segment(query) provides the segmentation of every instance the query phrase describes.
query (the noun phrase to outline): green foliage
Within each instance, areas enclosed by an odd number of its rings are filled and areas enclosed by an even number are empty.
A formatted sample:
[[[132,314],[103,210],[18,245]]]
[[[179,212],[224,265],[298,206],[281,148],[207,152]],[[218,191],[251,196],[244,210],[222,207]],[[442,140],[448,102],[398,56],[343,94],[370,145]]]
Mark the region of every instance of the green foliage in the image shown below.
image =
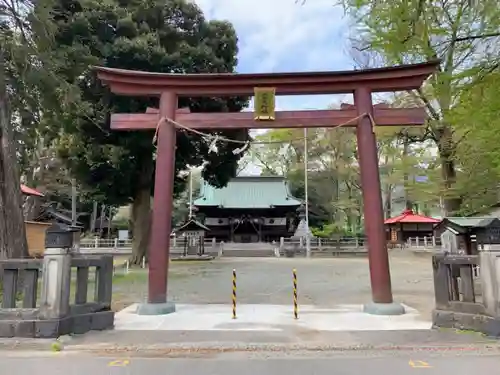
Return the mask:
[[[120,217],[122,218],[117,218],[112,221],[112,225],[114,229],[115,228],[119,230],[126,230],[130,229],[130,222],[128,218]]]
[[[311,230],[314,236],[322,238],[331,238],[332,236],[342,234],[345,230],[341,227],[334,223],[329,224],[325,225],[321,228],[314,228],[314,226]]]
[[[91,69],[92,65],[160,72],[191,73],[200,72],[232,72],[236,66],[237,40],[233,27],[227,22],[206,21],[201,11],[194,3],[180,0],[156,1],[114,1],[102,2],[91,0],[83,2],[60,0],[53,5],[55,34],[51,51],[59,63],[55,73],[74,87],[69,98],[67,92],[46,116],[50,125],[47,131],[58,135],[57,150],[72,173],[84,184],[105,195],[109,204],[120,205],[132,201],[139,191],[153,187],[155,149],[152,143],[153,132],[139,131],[126,133],[112,132],[109,128],[109,115],[113,112],[144,112],[147,107],[158,107],[158,99],[119,97],[115,96],[102,86]],[[206,140],[187,132],[177,132],[176,171],[184,170],[187,165],[200,165],[206,161],[203,171],[204,177],[215,185],[223,186],[234,173],[239,157],[232,154],[232,146],[220,145],[218,154],[209,154]],[[179,107],[189,106],[192,111],[239,111],[246,103],[246,98],[213,99],[180,98]],[[225,134],[233,138],[247,139],[247,131],[232,131]],[[176,177],[176,193],[184,187],[186,178]]]
[[[355,134],[353,129],[309,129],[307,142],[308,170],[308,197],[310,212],[310,225],[318,228],[314,231],[319,236],[329,237],[333,234],[355,235],[362,229],[363,204],[362,200]],[[377,133],[382,191],[386,205],[386,216],[398,215],[405,207],[392,207],[391,202],[404,199],[408,207],[417,205],[423,209],[435,208],[440,203],[436,193],[438,189],[436,182],[438,174],[435,167],[435,156],[429,153],[429,143],[413,144],[409,147],[405,146],[407,128],[376,128]],[[254,162],[260,166],[265,174],[286,176],[291,188],[291,193],[298,198],[305,200],[304,143],[302,130],[272,130],[258,137],[261,141],[283,142],[269,145],[262,145],[252,148],[251,153]],[[426,177],[426,181],[417,181],[418,177]],[[395,196],[402,193],[398,190],[403,190],[405,196]]]
[[[470,211],[471,207],[485,204],[491,199],[483,192],[496,185],[499,175],[490,173],[478,174],[477,165],[484,165],[485,159],[469,152],[470,148],[460,146],[463,141],[475,143],[475,137],[482,138],[481,132],[467,132],[468,122],[478,110],[466,106],[463,97],[470,88],[483,81],[489,81],[491,73],[498,69],[500,38],[500,6],[497,0],[485,0],[480,2],[435,0],[383,0],[379,1],[359,0],[342,0],[342,4],[356,23],[352,47],[366,60],[384,65],[414,63],[437,59],[441,60],[441,67],[421,91],[409,93],[415,104],[425,107],[429,115],[428,128],[424,136],[415,137],[415,140],[427,139],[433,141],[438,151],[440,174],[440,188],[438,193],[444,200],[446,210],[449,214]],[[477,191],[481,193],[471,200],[468,194],[477,195]],[[463,116],[467,111],[469,116]]]

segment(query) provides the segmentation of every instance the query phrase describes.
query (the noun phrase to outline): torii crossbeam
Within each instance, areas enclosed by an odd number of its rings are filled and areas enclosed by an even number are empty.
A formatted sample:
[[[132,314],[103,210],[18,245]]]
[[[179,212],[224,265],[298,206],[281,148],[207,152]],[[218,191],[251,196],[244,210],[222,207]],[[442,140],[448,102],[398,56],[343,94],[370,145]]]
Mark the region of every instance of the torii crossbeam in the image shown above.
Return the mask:
[[[160,96],[159,110],[150,110],[144,114],[112,114],[111,128],[117,130],[156,129],[160,118],[171,119],[185,126],[197,129],[334,127],[358,117],[356,129],[366,232],[367,236],[372,296],[372,303],[365,305],[366,311],[378,314],[399,314],[405,312],[401,306],[393,303],[388,255],[386,244],[376,141],[370,115],[378,126],[405,126],[424,125],[426,117],[424,108],[401,108],[395,109],[372,105],[372,93],[410,90],[420,88],[423,83],[439,66],[438,60],[426,63],[365,70],[337,72],[248,74],[165,74],[97,67],[98,76],[115,94],[135,96]],[[148,304],[144,305],[142,314],[165,313],[174,309],[167,301],[168,264],[169,260],[176,135],[174,123],[166,121],[159,126],[151,238],[149,250],[149,273]],[[252,96],[256,87],[274,88],[276,95],[336,94],[353,93],[355,105],[344,105],[340,110],[296,111],[277,112],[274,121],[255,121],[252,112],[228,113],[190,113],[184,109],[178,109],[178,97],[225,96]]]

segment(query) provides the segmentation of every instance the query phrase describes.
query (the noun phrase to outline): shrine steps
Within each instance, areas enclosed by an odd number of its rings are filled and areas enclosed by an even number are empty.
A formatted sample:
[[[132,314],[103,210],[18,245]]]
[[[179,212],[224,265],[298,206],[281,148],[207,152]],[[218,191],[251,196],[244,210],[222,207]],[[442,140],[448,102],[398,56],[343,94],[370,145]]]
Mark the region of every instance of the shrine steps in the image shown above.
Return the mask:
[[[222,256],[225,257],[275,257],[275,250],[274,245],[269,243],[260,242],[258,243],[224,243],[223,247]]]

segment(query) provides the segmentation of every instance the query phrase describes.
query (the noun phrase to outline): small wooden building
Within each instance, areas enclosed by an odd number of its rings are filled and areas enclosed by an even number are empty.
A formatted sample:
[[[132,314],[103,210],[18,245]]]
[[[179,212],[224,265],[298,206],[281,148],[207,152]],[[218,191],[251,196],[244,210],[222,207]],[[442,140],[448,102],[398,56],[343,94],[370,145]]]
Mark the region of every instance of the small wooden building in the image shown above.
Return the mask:
[[[25,221],[26,234],[29,256],[35,258],[42,258],[45,250],[45,245],[46,233],[47,229],[51,226],[51,223],[36,222],[30,221]]]
[[[461,252],[470,255],[476,255],[481,248],[487,249],[492,246],[499,246],[500,242],[500,221],[498,218],[486,217],[445,217],[434,229],[434,234],[441,237],[443,250],[450,252]]]
[[[184,240],[184,256],[191,255],[204,255],[204,245],[205,235],[210,229],[198,221],[194,217],[190,217],[187,221],[180,226],[175,232],[181,236]]]
[[[35,258],[42,257],[45,249],[45,243],[46,231],[49,226],[50,228],[50,223],[43,223],[32,221],[25,220],[25,224],[27,245],[28,245],[28,252],[30,256]],[[21,184],[21,193],[25,196],[30,196],[40,198],[45,196],[36,190],[29,187],[25,185]]]
[[[402,214],[395,217],[386,219],[384,223],[386,228],[386,238],[390,243],[397,244],[405,243],[410,237],[432,237],[434,226],[439,223],[441,220],[422,215],[416,214],[411,210],[404,210]]]

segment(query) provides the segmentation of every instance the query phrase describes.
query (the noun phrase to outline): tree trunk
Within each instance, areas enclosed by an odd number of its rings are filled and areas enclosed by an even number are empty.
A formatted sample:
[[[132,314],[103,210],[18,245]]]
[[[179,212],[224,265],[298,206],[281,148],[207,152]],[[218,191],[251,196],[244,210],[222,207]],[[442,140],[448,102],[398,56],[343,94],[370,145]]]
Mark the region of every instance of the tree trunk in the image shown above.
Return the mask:
[[[407,166],[405,165],[402,167],[404,168],[403,181],[405,204],[405,209],[408,210],[413,210],[413,206],[414,206],[413,202],[410,198],[409,190],[410,178],[409,174],[407,172]],[[409,147],[410,143],[409,139],[407,135],[405,135],[404,134],[402,155],[403,163],[409,153]]]
[[[392,215],[392,188],[390,184],[386,184],[384,195],[384,207],[385,217],[386,219],[391,217]]]
[[[147,256],[147,252],[150,238],[151,216],[151,196],[149,188],[144,188],[138,191],[133,202],[132,207],[133,240],[132,245],[132,253],[131,264],[141,264],[143,258]]]
[[[4,60],[4,52],[0,49],[0,258],[22,258],[28,256],[28,249],[24,222],[20,184],[19,174],[17,168],[16,151],[14,143],[11,119],[8,106],[9,106],[6,89],[6,82]]]
[[[132,204],[132,224],[133,236],[132,249],[131,264],[141,264],[143,258],[147,258],[147,251],[149,246],[152,216],[151,205],[152,161],[150,169],[149,166],[144,166],[140,175],[141,182],[140,184],[141,188],[137,191]]]
[[[332,221],[335,223],[340,223],[341,219],[340,215],[340,211],[338,208],[340,192],[340,189],[338,177],[337,175],[333,180],[333,192],[332,201],[333,203],[331,216],[332,214]]]
[[[392,213],[392,184],[388,182],[385,182],[383,191],[384,193],[383,205],[384,213],[386,219],[391,217]],[[389,156],[387,153],[384,157],[384,165],[388,167],[390,160],[389,161]],[[388,170],[388,174],[392,173]]]
[[[456,173],[454,155],[455,148],[453,144],[451,130],[449,127],[445,127],[442,131],[438,145],[439,154],[441,165],[441,171],[444,190],[444,194],[443,198],[445,215],[449,216],[452,215],[460,209],[462,201],[460,197],[457,197],[453,191],[454,185],[456,182]]]

